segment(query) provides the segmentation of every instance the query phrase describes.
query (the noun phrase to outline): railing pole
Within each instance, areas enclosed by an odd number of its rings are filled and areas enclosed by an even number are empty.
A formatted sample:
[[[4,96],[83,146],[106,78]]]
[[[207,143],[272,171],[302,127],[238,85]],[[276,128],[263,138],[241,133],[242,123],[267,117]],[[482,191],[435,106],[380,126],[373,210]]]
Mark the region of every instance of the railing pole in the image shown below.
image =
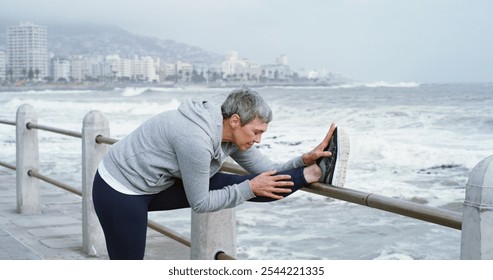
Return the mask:
[[[97,135],[102,135],[109,136],[109,126],[108,121],[104,115],[98,111],[91,111],[85,115],[83,122],[82,135],[82,222],[83,244],[83,251],[91,256],[99,256],[107,254],[103,232],[96,214],[94,208],[92,197],[92,188],[95,174],[99,163],[106,152],[109,146],[97,144],[96,139]]]
[[[31,170],[38,171],[39,165],[38,135],[37,130],[27,129],[27,123],[37,123],[37,118],[36,113],[33,107],[27,103],[18,107],[16,118],[16,177],[17,199],[17,212],[24,214],[38,214],[40,211],[40,202],[39,181],[35,178],[29,176],[27,171]]]
[[[192,210],[191,229],[191,260],[214,260],[217,253],[223,252],[232,257],[236,257],[236,224],[235,209],[225,209],[217,212],[207,213],[196,213]]]
[[[461,250],[460,259],[493,259],[493,167],[493,156],[489,156],[477,164],[470,173],[466,186],[466,197],[464,203],[461,242]]]

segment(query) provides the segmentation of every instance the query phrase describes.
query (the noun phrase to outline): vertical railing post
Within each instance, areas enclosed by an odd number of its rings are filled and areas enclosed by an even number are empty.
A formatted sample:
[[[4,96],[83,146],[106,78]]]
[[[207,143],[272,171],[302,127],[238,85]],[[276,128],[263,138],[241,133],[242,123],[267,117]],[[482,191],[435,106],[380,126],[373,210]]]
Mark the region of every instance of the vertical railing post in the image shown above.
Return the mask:
[[[461,242],[461,250],[460,259],[493,259],[493,156],[489,156],[477,164],[470,173],[466,186],[466,197],[464,203]]]
[[[106,254],[104,235],[95,211],[92,198],[92,188],[95,174],[99,163],[106,152],[109,146],[96,143],[96,137],[99,135],[109,136],[109,126],[108,121],[104,115],[98,111],[91,111],[85,115],[83,122],[82,135],[82,213],[83,251],[91,256],[98,256]]]
[[[230,256],[235,257],[236,255],[236,226],[235,209],[225,209],[220,211],[211,213],[196,213],[192,210],[191,229],[191,260],[214,260],[217,253],[219,252],[223,252]]]
[[[37,123],[37,117],[34,109],[30,104],[25,104],[18,107],[16,118],[16,178],[17,200],[17,212],[24,214],[38,214],[40,211],[40,202],[39,181],[35,178],[28,175],[29,170],[38,171],[39,167],[38,133],[36,129],[27,129],[27,123]]]

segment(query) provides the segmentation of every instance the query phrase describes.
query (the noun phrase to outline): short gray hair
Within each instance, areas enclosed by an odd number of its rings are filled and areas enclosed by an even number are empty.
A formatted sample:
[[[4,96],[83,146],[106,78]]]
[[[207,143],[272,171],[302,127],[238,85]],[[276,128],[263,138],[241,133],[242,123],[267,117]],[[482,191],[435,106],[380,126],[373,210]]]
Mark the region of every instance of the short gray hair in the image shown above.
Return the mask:
[[[258,117],[261,121],[265,123],[269,123],[272,119],[272,110],[263,98],[256,92],[246,87],[242,87],[244,88],[233,90],[223,103],[221,107],[223,117],[230,118],[234,114],[239,114],[241,123],[242,126],[252,121]]]

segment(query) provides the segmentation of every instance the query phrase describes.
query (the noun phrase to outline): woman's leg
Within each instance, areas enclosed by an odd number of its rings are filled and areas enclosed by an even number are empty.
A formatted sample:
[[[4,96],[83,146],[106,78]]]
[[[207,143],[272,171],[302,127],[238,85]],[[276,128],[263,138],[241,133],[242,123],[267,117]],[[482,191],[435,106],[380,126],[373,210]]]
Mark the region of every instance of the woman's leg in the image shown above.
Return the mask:
[[[110,259],[119,259],[136,260],[143,259],[145,250],[147,227],[147,215],[148,205],[154,195],[128,195],[117,192],[112,188],[96,173],[93,188],[93,200],[96,212],[104,232],[108,253]]]
[[[237,184],[242,182],[248,179],[253,179],[258,174],[240,175],[224,173],[216,173],[210,180],[210,189],[218,189],[228,185]],[[291,176],[291,180],[294,184],[294,186],[290,187],[292,193],[282,194],[279,195],[286,197],[290,195],[301,188],[308,185],[303,172],[304,168],[297,168],[295,169],[279,172],[276,174],[286,174]],[[265,197],[256,197],[247,201],[254,202],[269,202],[276,201],[276,199]]]
[[[169,188],[157,194],[152,200],[149,205],[149,211],[154,211],[171,210],[185,208],[189,208],[190,206],[186,197],[182,181],[177,178],[175,184]],[[211,177],[209,184],[209,189],[214,190],[223,188],[227,186],[240,183],[253,178],[258,175],[256,174],[241,175],[225,173],[218,173]],[[285,197],[288,196],[299,189],[308,185],[303,174],[303,168],[288,170],[289,171],[278,172],[278,174],[287,174],[291,176],[291,180],[295,184],[290,188],[292,192],[288,194],[280,194]],[[275,199],[264,197],[256,197],[248,201],[257,202],[268,202],[275,201]]]

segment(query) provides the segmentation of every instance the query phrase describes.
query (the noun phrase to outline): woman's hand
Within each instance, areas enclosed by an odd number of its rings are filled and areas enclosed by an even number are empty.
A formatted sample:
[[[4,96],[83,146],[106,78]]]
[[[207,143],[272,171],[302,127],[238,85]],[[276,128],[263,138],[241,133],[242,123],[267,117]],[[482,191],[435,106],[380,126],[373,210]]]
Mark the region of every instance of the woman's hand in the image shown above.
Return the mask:
[[[311,151],[302,155],[302,159],[305,165],[309,166],[315,164],[317,160],[318,159],[322,157],[328,157],[332,156],[332,153],[324,150],[329,144],[331,138],[336,128],[336,127],[335,123],[332,123],[330,128],[322,142],[316,147]]]
[[[291,193],[290,187],[294,186],[294,182],[290,181],[291,177],[290,175],[276,175],[277,171],[273,170],[262,173],[258,175],[249,181],[250,186],[255,196],[259,197],[267,197],[275,199],[280,199],[285,198],[278,194],[287,194]]]

